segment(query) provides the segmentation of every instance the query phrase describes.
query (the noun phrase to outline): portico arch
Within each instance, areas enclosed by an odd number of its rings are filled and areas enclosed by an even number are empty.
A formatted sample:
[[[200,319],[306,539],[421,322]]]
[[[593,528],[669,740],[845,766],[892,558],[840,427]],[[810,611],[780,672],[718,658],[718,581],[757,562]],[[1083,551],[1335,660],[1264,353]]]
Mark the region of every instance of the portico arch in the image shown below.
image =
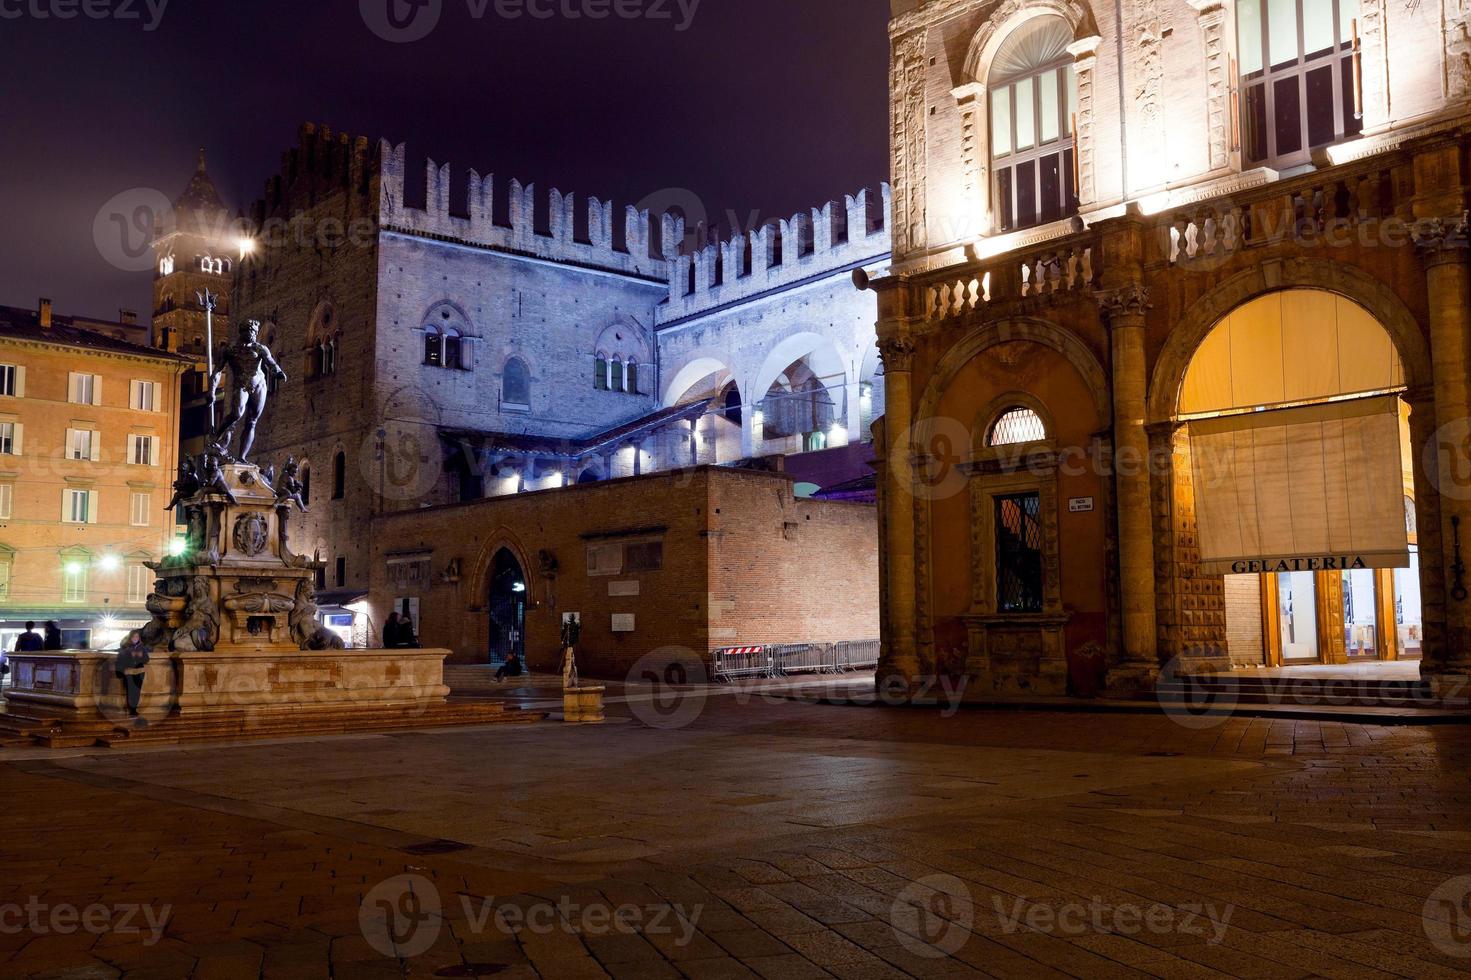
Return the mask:
[[[1192,358],[1209,333],[1234,310],[1263,295],[1290,288],[1315,288],[1344,296],[1368,311],[1389,334],[1404,368],[1406,386],[1412,390],[1432,384],[1430,354],[1425,335],[1414,315],[1390,287],[1358,268],[1323,259],[1309,258],[1258,266],[1235,275],[1210,292],[1188,305],[1174,326],[1155,363],[1148,402],[1150,423],[1167,423],[1177,414],[1181,390]]]
[[[1188,656],[1220,666],[1424,657],[1428,664],[1439,652],[1432,624],[1442,604],[1438,494],[1414,448],[1433,428],[1429,349],[1417,319],[1391,289],[1361,270],[1322,259],[1298,259],[1245,270],[1187,306],[1156,359],[1147,407],[1157,496],[1154,549],[1159,575],[1156,586],[1162,656]],[[1414,497],[1415,524],[1430,531],[1410,538],[1413,572],[1382,567],[1404,561],[1403,498]],[[1223,562],[1227,549],[1274,559],[1256,564]],[[1424,622],[1409,623],[1401,614],[1407,608],[1423,609]],[[1338,567],[1344,554],[1358,556],[1353,568]],[[1404,472],[1413,473],[1413,493],[1404,487]],[[1260,371],[1242,352],[1271,367]],[[1404,428],[1426,430],[1405,440]]]

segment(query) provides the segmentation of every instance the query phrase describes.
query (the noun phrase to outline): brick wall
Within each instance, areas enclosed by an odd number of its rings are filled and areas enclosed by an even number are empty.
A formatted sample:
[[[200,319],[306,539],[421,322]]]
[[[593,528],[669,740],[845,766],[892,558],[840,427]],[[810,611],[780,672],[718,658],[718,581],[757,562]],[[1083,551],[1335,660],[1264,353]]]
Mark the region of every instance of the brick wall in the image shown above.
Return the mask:
[[[376,632],[397,598],[419,598],[421,643],[452,649],[455,664],[489,661],[488,571],[501,547],[509,549],[524,569],[531,603],[526,622],[528,661],[535,670],[555,670],[559,663],[558,639],[563,612],[582,613],[581,669],[590,676],[623,678],[636,663],[703,660],[711,647],[732,643],[873,638],[877,635],[877,541],[874,510],[860,505],[794,500],[791,481],[781,475],[702,468],[385,516],[376,522],[370,612]],[[663,541],[662,567],[654,571],[589,575],[589,549],[654,540]],[[418,587],[398,586],[389,579],[389,556],[426,555],[430,578]],[[632,632],[614,632],[613,616],[634,616]]]

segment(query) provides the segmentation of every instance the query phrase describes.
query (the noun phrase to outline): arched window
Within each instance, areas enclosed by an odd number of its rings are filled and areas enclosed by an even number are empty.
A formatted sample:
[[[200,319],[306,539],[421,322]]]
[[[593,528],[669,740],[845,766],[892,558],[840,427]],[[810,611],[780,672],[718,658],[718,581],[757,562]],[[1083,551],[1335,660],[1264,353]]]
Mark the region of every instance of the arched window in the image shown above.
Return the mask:
[[[623,363],[619,357],[615,356],[611,365],[611,379],[610,386],[613,391],[624,391],[624,374]]]
[[[1239,0],[1237,13],[1242,105],[1242,146],[1248,164],[1269,162],[1276,168],[1309,162],[1312,150],[1359,134],[1363,127],[1354,70],[1354,23],[1359,14],[1359,0]]]
[[[993,207],[997,229],[1006,232],[1059,220],[1077,211],[1074,138],[1072,120],[1077,98],[1073,56],[1066,49],[1075,37],[1066,21],[1057,16],[1043,16],[1025,22],[1004,42],[994,58],[988,78],[993,179]]]
[[[462,368],[462,340],[460,334],[452,329],[444,334],[443,359],[443,366],[447,368],[458,369]]]
[[[1006,410],[997,419],[992,426],[987,439],[987,445],[991,447],[1009,446],[1041,441],[1047,438],[1045,426],[1042,420],[1036,412],[1029,408],[1017,406]]]
[[[738,389],[733,383],[726,391],[721,403],[722,414],[726,420],[736,425],[742,425],[742,400]]]
[[[514,357],[507,361],[503,373],[503,403],[509,406],[521,408],[529,408],[531,382],[529,370],[522,360]]]
[[[435,329],[429,328],[425,330],[424,353],[423,363],[427,366],[440,367],[444,362],[443,336]]]
[[[595,389],[600,390],[606,390],[608,387],[608,373],[609,363],[606,355],[600,352],[596,355],[595,362]]]
[[[165,276],[173,274],[175,270],[175,257],[171,255],[165,257],[161,260],[159,269],[160,275]]]
[[[303,462],[301,466],[302,497],[305,504],[310,505],[311,499],[311,479],[312,471],[309,463]]]
[[[333,500],[340,500],[345,498],[346,470],[346,453],[339,451],[334,458],[333,471]]]
[[[638,379],[638,365],[636,360],[630,358],[626,367],[626,390],[631,393],[639,394]]]

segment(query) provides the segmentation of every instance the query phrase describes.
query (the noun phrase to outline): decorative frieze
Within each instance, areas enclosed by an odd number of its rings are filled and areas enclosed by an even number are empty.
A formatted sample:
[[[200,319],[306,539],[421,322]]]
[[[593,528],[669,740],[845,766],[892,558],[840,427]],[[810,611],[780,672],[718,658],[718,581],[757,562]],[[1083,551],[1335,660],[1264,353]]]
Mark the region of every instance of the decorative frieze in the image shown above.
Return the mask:
[[[986,110],[986,86],[980,82],[972,82],[952,90],[959,108],[961,131],[962,191],[966,209],[965,226],[961,230],[963,238],[992,231],[990,225],[987,189],[989,185],[989,168],[985,165],[989,152],[989,141],[986,137],[988,122]]]
[[[1131,152],[1143,165],[1138,169],[1148,175],[1140,186],[1148,186],[1165,181],[1165,153],[1163,29],[1157,0],[1128,0],[1129,35],[1133,40],[1133,49],[1129,57],[1134,66],[1133,98],[1138,139],[1137,146],[1131,146]]]
[[[1443,26],[1445,46],[1445,91],[1448,99],[1464,99],[1471,95],[1471,0],[1443,0]]]
[[[927,241],[925,230],[926,169],[926,99],[925,95],[927,32],[921,31],[901,38],[895,42],[891,68],[893,183],[893,207],[896,220],[893,230],[893,247],[896,256],[905,256],[923,247]]]
[[[1390,123],[1388,72],[1388,46],[1386,42],[1386,0],[1360,0],[1360,14],[1358,20],[1360,67],[1362,94],[1361,108],[1364,128],[1371,131]]]
[[[1096,180],[1095,112],[1094,112],[1096,53],[1101,37],[1096,35],[1071,43],[1067,49],[1075,58],[1074,68],[1077,85],[1075,152],[1078,175],[1078,196],[1080,205],[1085,207],[1097,201]]]
[[[1203,39],[1206,80],[1206,113],[1209,168],[1213,171],[1225,169],[1229,166],[1232,148],[1231,107],[1233,83],[1231,68],[1231,51],[1227,26],[1227,11],[1221,0],[1191,0],[1197,12]]]

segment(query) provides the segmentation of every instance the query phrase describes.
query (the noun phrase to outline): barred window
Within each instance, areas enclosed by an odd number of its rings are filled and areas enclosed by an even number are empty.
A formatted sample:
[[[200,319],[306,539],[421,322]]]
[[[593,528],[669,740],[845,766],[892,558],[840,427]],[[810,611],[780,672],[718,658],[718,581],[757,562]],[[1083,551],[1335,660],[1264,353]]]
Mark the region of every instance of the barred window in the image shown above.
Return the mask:
[[[995,497],[995,530],[997,561],[998,611],[1006,613],[1041,613],[1043,608],[1042,531],[1040,520],[1040,495],[1036,492]]]
[[[1044,440],[1047,436],[1045,425],[1035,411],[1024,407],[1014,407],[1004,411],[993,425],[989,434],[987,444],[991,447],[1000,447]]]

